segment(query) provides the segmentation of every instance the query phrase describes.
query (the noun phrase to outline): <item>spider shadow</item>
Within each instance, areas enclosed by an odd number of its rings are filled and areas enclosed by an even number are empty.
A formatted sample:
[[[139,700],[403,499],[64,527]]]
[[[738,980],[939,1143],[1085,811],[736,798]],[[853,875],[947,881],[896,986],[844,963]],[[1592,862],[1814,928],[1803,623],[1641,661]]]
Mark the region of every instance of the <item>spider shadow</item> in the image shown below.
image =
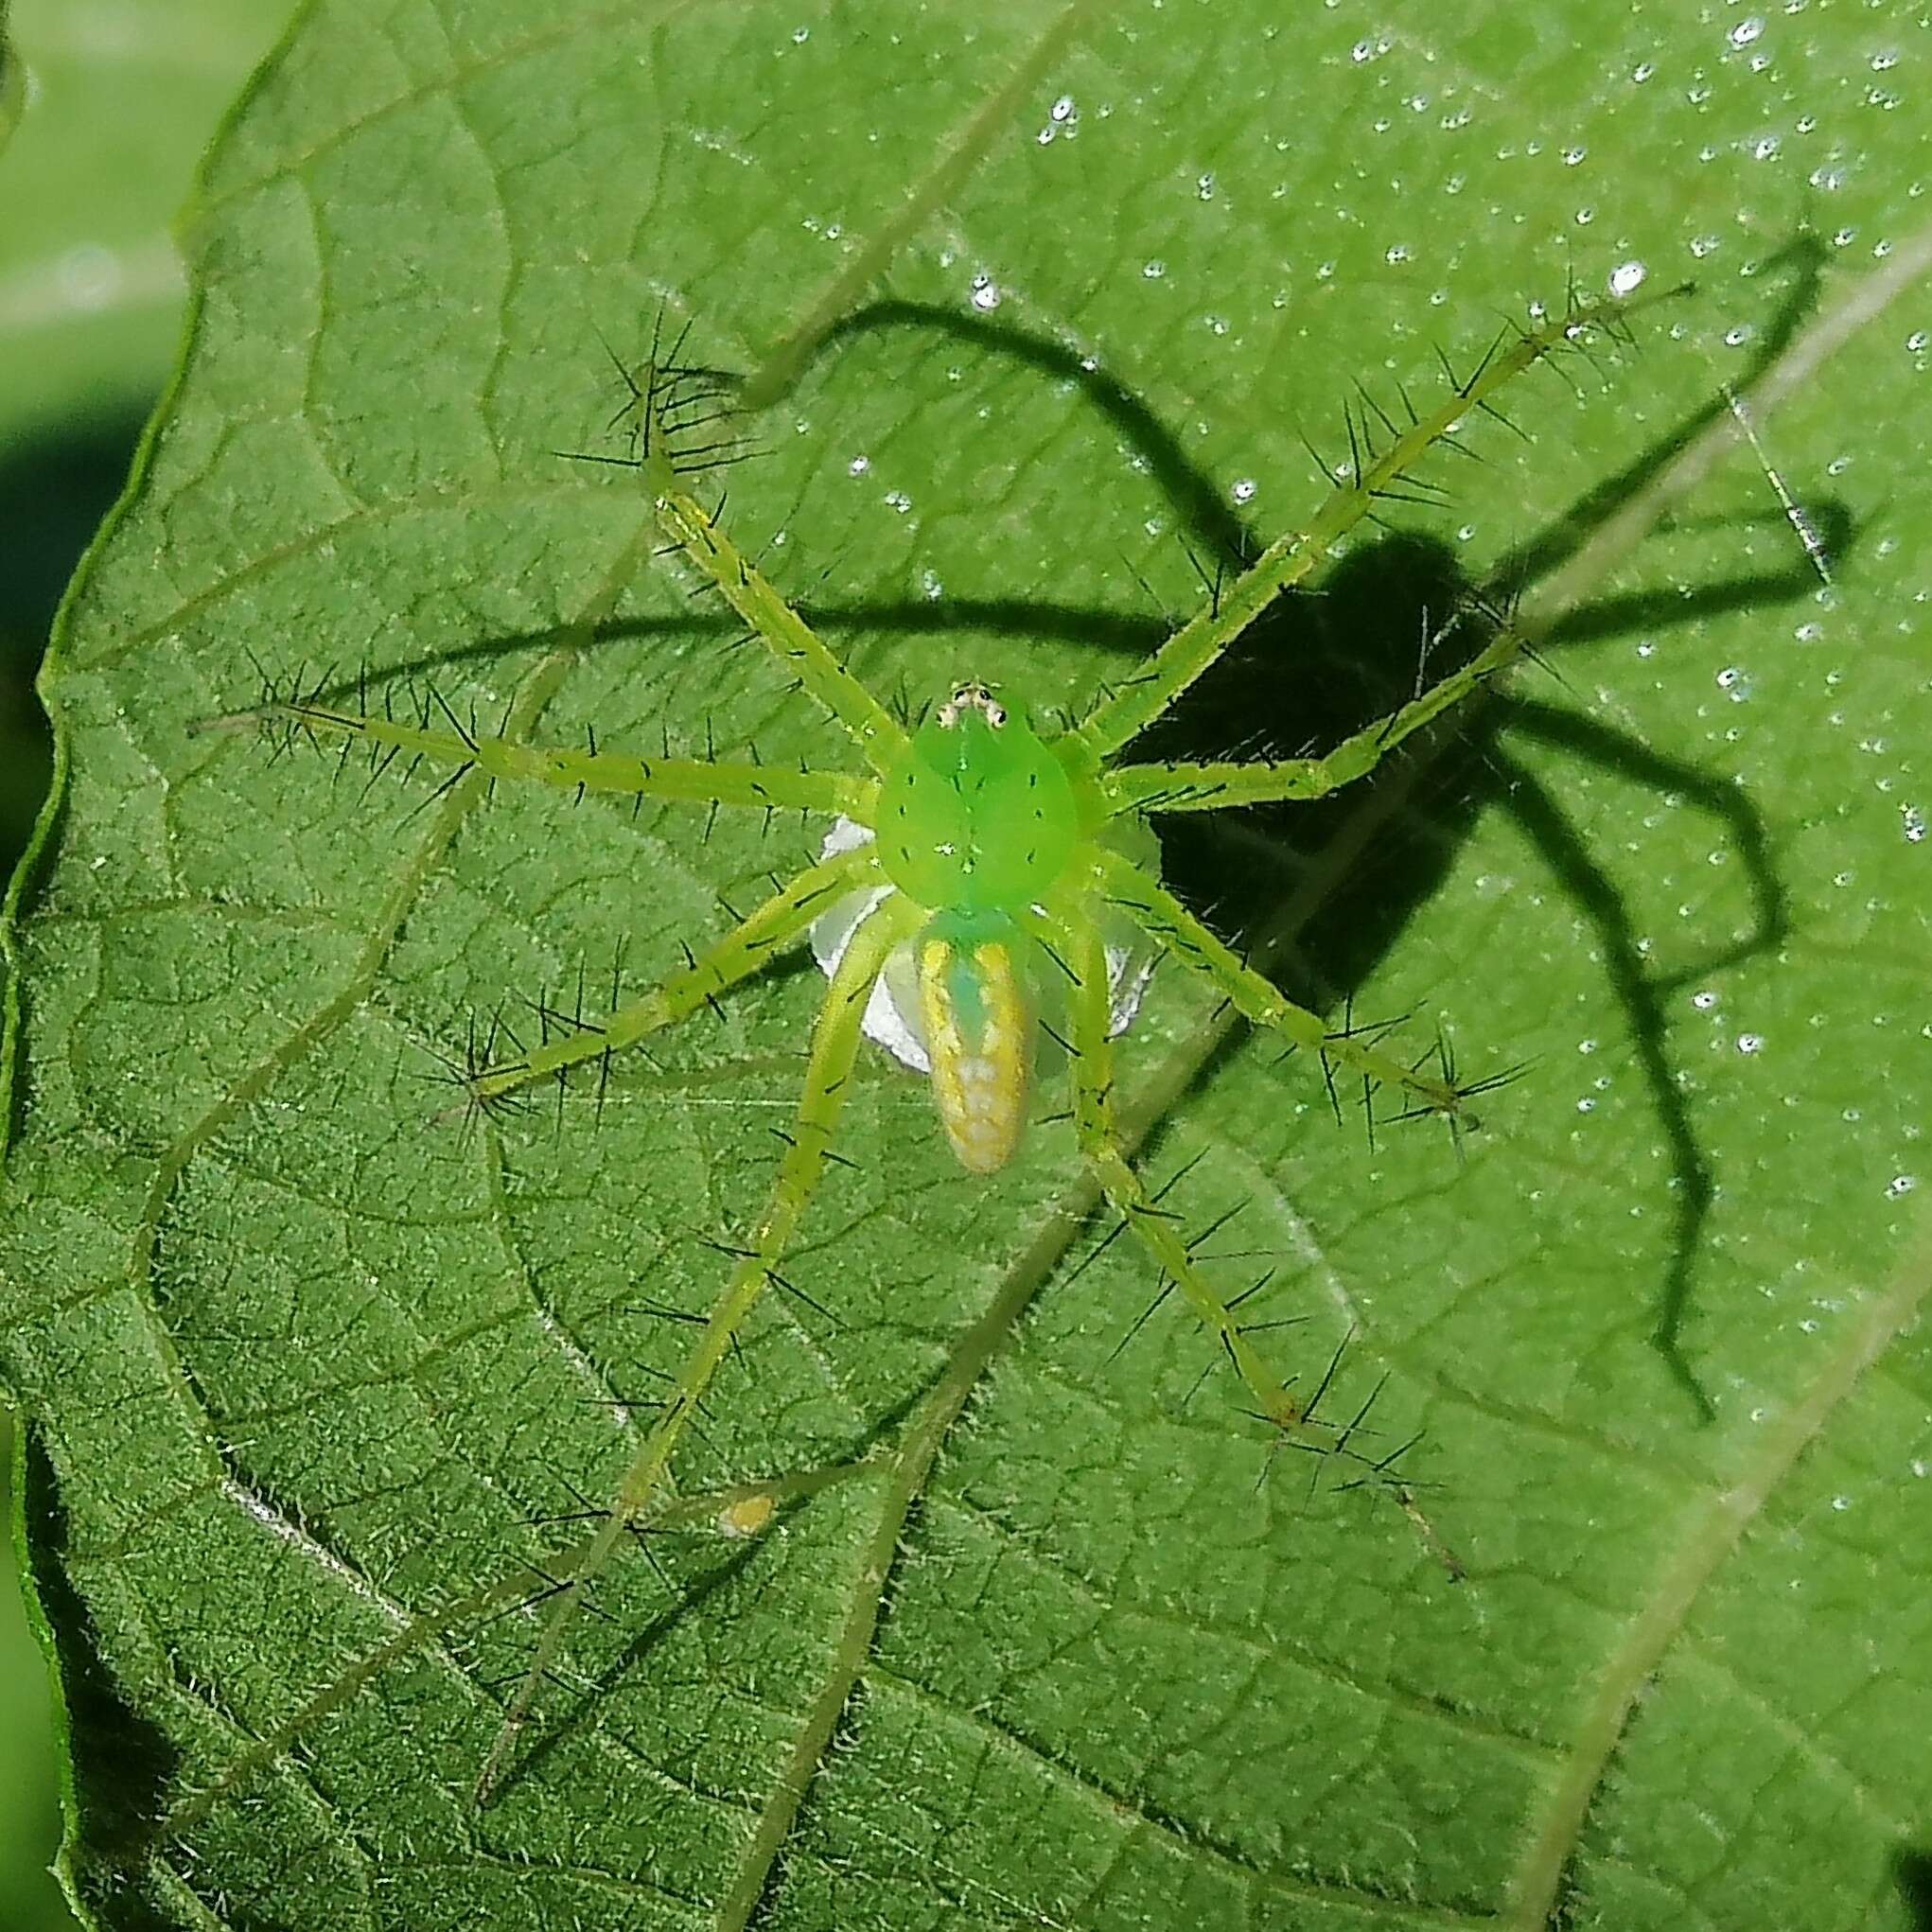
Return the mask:
[[[1544,698],[1489,691],[1356,784],[1322,799],[1249,810],[1234,830],[1206,815],[1171,815],[1161,826],[1166,872],[1177,892],[1220,929],[1248,945],[1287,929],[1271,974],[1289,996],[1322,1012],[1346,1011],[1412,918],[1438,891],[1483,815],[1499,810],[1516,826],[1581,916],[1623,1016],[1644,1090],[1669,1150],[1671,1228],[1651,1336],[1672,1377],[1708,1421],[1715,1413],[1682,1347],[1697,1257],[1715,1190],[1715,1173],[1669,1057],[1667,999],[1682,981],[1780,945],[1789,930],[1788,904],[1760,813],[1735,786],[1597,719]],[[1413,695],[1423,627],[1477,594],[1442,542],[1407,536],[1386,537],[1353,553],[1326,578],[1321,596],[1279,603],[1144,743],[1145,756],[1181,759],[1225,756],[1231,743],[1290,752],[1334,743],[1388,713]],[[1647,968],[1627,898],[1562,799],[1517,750],[1523,740],[1656,792],[1675,794],[1719,822],[1742,863],[1753,902],[1751,929],[1669,975]],[[1467,656],[1484,640],[1481,624],[1469,624]],[[1431,674],[1455,666],[1431,658]]]

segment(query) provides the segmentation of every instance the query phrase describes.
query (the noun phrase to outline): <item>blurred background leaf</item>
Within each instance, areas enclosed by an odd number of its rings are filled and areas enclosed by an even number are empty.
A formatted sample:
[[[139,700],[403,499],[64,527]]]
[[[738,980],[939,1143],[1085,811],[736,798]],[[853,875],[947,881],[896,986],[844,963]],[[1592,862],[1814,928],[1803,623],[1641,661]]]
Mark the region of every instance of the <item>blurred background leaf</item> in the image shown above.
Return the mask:
[[[50,757],[44,717],[30,689],[61,591],[128,473],[136,439],[178,349],[185,285],[170,232],[201,154],[242,79],[267,49],[287,9],[232,0],[19,0],[0,9],[0,869],[10,873],[44,792]],[[71,1923],[47,1867],[57,1839],[53,1746],[43,1662],[20,1609],[10,1534],[0,1560],[0,1922],[11,1932],[38,1932]],[[11,1521],[11,1421],[0,1410],[0,1506]]]

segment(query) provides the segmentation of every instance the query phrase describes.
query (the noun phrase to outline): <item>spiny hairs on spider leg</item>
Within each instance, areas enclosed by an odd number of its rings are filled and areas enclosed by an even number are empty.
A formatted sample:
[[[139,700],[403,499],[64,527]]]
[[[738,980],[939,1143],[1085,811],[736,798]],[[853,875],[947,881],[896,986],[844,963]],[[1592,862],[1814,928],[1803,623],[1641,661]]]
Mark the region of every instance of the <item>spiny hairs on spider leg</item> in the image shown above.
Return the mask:
[[[1417,465],[1479,414],[1498,414],[1496,393],[1534,364],[1599,334],[1623,339],[1633,302],[1572,305],[1537,329],[1506,328],[1465,376],[1444,361],[1448,391],[1431,410],[1348,409],[1349,465],[1307,526],[1272,543],[1070,729],[1045,732],[1012,695],[962,680],[918,724],[903,722],[858,680],[729,537],[694,492],[698,479],[750,453],[731,429],[730,383],[685,358],[689,327],[666,342],[661,319],[641,368],[625,368],[617,452],[582,459],[634,472],[664,544],[852,742],[862,772],[773,767],[755,758],[698,758],[537,745],[485,729],[433,689],[408,705],[333,702],[327,685],[272,682],[259,707],[220,723],[260,722],[278,748],[307,740],[365,753],[374,771],[429,769],[440,793],[465,784],[536,783],[570,792],[812,815],[828,824],[820,857],[648,992],[497,1059],[494,1033],[451,1067],[468,1106],[485,1112],[585,1068],[603,1085],[614,1058],[709,1005],[787,949],[810,942],[829,979],[794,1120],[763,1216],[730,1255],[731,1269],[594,1535],[569,1554],[526,1672],[476,1783],[479,1801],[496,1785],[584,1596],[619,1547],[669,1506],[673,1454],[782,1259],[835,1151],[844,1098],[865,1036],[928,1077],[944,1137],[964,1168],[986,1175],[1008,1162],[1026,1132],[1037,1041],[1050,1036],[1063,1051],[1076,1142],[1109,1203],[1209,1334],[1274,1435],[1393,1493],[1434,1542],[1393,1461],[1359,1448],[1362,1416],[1333,1423],[1321,1412],[1334,1371],[1305,1399],[1262,1357],[1256,1323],[1210,1280],[1204,1259],[1146,1185],[1114,1115],[1112,1059],[1154,958],[1167,956],[1257,1028],[1316,1061],[1333,1098],[1338,1078],[1400,1096],[1400,1115],[1469,1127],[1469,1099],[1507,1076],[1462,1083],[1446,1045],[1405,1059],[1378,1029],[1335,1025],[1286,998],[1162,885],[1150,816],[1320,797],[1352,781],[1532,650],[1504,610],[1478,609],[1490,640],[1459,669],[1320,756],[1257,761],[1135,764],[1121,757],[1284,591],[1309,576],[1335,543],[1388,504],[1436,500]]]

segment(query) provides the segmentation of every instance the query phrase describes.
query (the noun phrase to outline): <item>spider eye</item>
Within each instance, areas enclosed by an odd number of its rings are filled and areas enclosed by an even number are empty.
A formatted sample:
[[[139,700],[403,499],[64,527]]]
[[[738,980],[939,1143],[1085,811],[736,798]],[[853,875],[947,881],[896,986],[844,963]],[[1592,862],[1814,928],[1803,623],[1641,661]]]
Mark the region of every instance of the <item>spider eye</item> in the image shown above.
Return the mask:
[[[976,712],[990,728],[997,729],[1007,723],[1007,711],[994,699],[988,687],[975,682],[956,686],[951,697],[938,711],[938,721],[943,729],[951,729],[957,727],[964,717]]]

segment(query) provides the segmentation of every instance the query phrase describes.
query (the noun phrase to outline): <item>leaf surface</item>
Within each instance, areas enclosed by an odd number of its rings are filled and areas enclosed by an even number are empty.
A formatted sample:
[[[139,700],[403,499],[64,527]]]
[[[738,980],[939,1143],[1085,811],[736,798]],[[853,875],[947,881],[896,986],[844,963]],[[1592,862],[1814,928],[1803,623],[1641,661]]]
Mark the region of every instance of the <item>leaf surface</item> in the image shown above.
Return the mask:
[[[1932,1376],[1919,1199],[1928,1106],[1923,619],[1925,30],[1899,9],[1625,13],[1579,44],[1498,7],[1397,25],[1350,3],[1275,22],[1222,6],[941,9],[894,25],[850,9],[401,4],[311,7],[214,150],[197,215],[190,353],[135,490],[71,597],[44,686],[67,764],[9,938],[20,971],[0,1363],[35,1417],[38,1562],[77,1713],[81,1887],[111,1926],[840,1926],[1910,1925],[1923,1900]],[[818,828],[459,786],[438,798],[191,726],[255,702],[259,673],[415,677],[544,739],[847,761],[839,740],[663,559],[630,479],[567,464],[617,405],[599,335],[635,353],[661,305],[764,405],[724,517],[875,688],[922,697],[974,674],[1041,711],[1087,701],[1203,594],[1187,561],[1307,517],[1361,381],[1385,409],[1474,364],[1498,323],[1636,275],[1701,290],[1637,323],[1638,353],[1535,374],[1436,465],[1449,512],[1399,505],[1187,706],[1160,746],[1300,749],[1407,694],[1423,611],[1513,564],[1551,634],[1550,667],[1331,807],[1172,833],[1168,878],[1301,992],[1429,1045],[1441,1027],[1472,1078],[1523,1062],[1460,1162],[1416,1126],[1335,1124],[1322,1083],[1166,975],[1124,1057],[1151,1176],[1193,1229],[1229,1291],[1273,1270],[1255,1306],[1308,1389],[1349,1335],[1332,1399],[1414,1452],[1461,1583],[1387,1500],[1321,1487],[1269,1445],[1186,1320],[1129,1242],[1110,1242],[1059,1126],[993,1185],[950,1168],[919,1085],[873,1055],[792,1272],[808,1300],[770,1296],[679,1472],[695,1498],[772,1477],[785,1501],[762,1535],[725,1537],[711,1508],[609,1572],[496,1802],[467,1797],[535,1631],[517,1610],[624,1469],[651,1396],[722,1275],[715,1251],[760,1213],[822,980],[781,970],[614,1072],[608,1094],[458,1133],[431,1080],[476,1012],[587,1011],[670,969],[813,846]],[[1677,1308],[1676,1371],[1649,1336]]]

